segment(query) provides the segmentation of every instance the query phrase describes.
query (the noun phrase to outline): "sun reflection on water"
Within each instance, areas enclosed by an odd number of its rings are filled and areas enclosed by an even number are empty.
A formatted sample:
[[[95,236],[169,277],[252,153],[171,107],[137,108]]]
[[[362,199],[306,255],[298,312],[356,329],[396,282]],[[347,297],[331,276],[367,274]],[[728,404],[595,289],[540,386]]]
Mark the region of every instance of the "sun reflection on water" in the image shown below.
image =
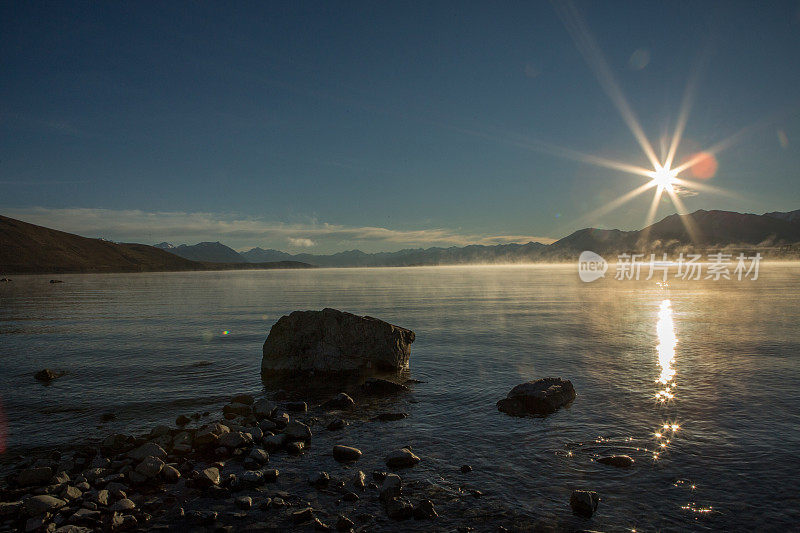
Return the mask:
[[[673,313],[670,300],[666,299],[661,303],[658,315],[657,328],[657,334],[659,343],[657,346],[658,358],[658,362],[661,368],[661,372],[657,382],[664,387],[656,393],[656,398],[663,403],[670,399],[674,398],[674,390],[676,386],[674,379],[677,370],[673,367],[675,356],[675,348],[678,341],[675,333],[673,319]]]

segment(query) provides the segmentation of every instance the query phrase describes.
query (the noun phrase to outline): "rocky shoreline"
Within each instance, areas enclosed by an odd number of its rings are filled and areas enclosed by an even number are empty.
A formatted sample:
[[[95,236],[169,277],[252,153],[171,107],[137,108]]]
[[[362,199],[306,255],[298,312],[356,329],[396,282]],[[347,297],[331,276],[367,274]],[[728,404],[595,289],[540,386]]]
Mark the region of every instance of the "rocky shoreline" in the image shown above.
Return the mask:
[[[417,465],[426,461],[424,450],[400,443],[379,456],[363,455],[357,442],[342,441],[341,430],[351,423],[382,424],[380,430],[393,431],[391,423],[408,417],[406,412],[382,411],[380,405],[397,405],[396,394],[410,391],[405,385],[372,378],[359,389],[358,402],[344,392],[309,406],[308,402],[280,391],[268,398],[241,394],[233,396],[217,418],[211,414],[179,415],[173,427],[158,425],[145,435],[114,434],[84,445],[39,452],[18,459],[0,489],[0,531],[54,531],[63,532],[170,530],[205,531],[284,531],[291,530],[368,531],[454,531],[523,529],[511,513],[481,500],[482,492],[469,484],[470,464],[437,476],[452,482],[431,482],[427,475],[417,475]],[[391,400],[375,402],[375,396],[389,395]]]

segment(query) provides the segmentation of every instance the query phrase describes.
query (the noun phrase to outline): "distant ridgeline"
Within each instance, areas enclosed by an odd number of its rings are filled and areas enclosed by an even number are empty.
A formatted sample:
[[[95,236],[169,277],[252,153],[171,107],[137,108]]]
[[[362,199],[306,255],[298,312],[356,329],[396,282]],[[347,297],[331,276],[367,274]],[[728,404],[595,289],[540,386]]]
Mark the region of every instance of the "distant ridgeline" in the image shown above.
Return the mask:
[[[298,261],[323,267],[409,266],[484,263],[511,263],[575,261],[580,251],[589,250],[602,254],[614,254],[627,252],[656,253],[702,252],[723,250],[727,253],[751,252],[757,247],[766,259],[788,259],[800,257],[800,210],[789,212],[775,212],[759,215],[722,211],[699,210],[689,215],[671,215],[645,229],[633,231],[609,230],[593,228],[582,229],[549,245],[531,241],[527,244],[479,245],[446,248],[408,249],[395,252],[367,253],[357,250],[347,251],[329,255],[291,254],[279,250],[256,248],[240,253],[218,242],[204,242],[192,246],[161,243],[156,246],[184,258],[199,261],[251,262]],[[696,241],[687,233],[686,224],[692,226]]]
[[[153,271],[177,271],[280,268],[311,268],[308,264],[292,261],[261,263],[213,263],[186,259],[152,246],[132,243],[116,243],[100,239],[92,239],[27,223],[0,215],[0,274],[27,273],[138,272]]]
[[[446,248],[408,249],[395,252],[367,253],[355,250],[328,255],[292,254],[276,250],[256,248],[240,253],[218,242],[204,242],[192,246],[163,243],[153,246],[130,243],[116,243],[100,239],[91,239],[0,216],[0,273],[117,272],[209,270],[334,267],[407,266],[495,263],[574,262],[582,251],[588,250],[604,255],[626,253],[703,253],[718,251],[734,254],[759,251],[765,259],[800,259],[800,211],[767,213],[762,215],[700,210],[688,215],[671,215],[643,230],[627,231],[590,228],[580,230],[549,245],[535,242],[489,246],[479,245]],[[692,227],[693,238],[686,229]]]

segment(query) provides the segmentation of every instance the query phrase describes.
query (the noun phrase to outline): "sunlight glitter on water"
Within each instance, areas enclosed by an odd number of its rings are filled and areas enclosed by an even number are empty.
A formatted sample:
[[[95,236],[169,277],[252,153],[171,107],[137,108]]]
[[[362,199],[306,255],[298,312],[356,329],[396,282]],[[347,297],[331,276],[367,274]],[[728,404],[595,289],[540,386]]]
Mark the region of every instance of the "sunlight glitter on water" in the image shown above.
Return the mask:
[[[675,388],[674,378],[676,371],[673,365],[675,361],[675,350],[678,340],[675,334],[673,319],[673,313],[670,300],[666,299],[660,305],[657,326],[657,334],[659,342],[657,346],[658,358],[658,362],[661,368],[660,376],[657,381],[665,387],[656,394],[656,398],[663,402],[674,397],[673,389]]]

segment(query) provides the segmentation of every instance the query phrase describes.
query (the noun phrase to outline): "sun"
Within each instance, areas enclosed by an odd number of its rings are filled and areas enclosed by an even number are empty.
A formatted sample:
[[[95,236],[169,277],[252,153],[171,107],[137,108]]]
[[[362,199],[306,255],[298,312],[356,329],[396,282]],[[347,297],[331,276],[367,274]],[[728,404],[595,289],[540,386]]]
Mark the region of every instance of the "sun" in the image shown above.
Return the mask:
[[[657,186],[659,191],[673,191],[673,186],[676,182],[676,177],[678,172],[667,167],[658,166],[651,174],[652,179]]]

